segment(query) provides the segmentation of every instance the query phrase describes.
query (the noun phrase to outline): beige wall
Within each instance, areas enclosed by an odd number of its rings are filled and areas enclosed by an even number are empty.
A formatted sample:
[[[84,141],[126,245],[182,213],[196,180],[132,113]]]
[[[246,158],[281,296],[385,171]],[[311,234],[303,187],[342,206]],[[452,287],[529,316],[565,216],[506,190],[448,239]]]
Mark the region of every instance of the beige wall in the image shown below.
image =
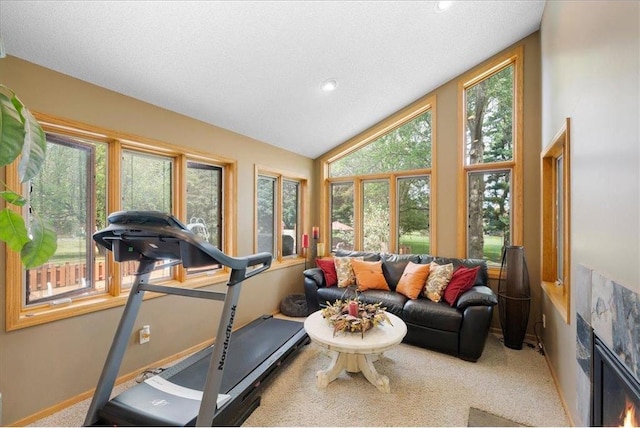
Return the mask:
[[[312,178],[313,160],[121,95],[11,57],[0,60],[0,81],[14,90],[31,110],[86,123],[91,125],[140,136],[237,160],[238,189],[237,194],[237,256],[253,253],[254,164],[264,165]],[[0,387],[3,401],[2,425],[10,424],[69,398],[94,388],[121,313],[120,307],[12,332],[4,332],[5,306],[2,302],[0,309]],[[126,355],[121,374],[129,373],[212,338],[219,318],[221,304],[177,297],[163,297],[145,301],[135,326],[151,324],[153,340],[144,346],[138,345],[132,340]],[[261,315],[277,312],[280,300],[289,293],[303,293],[302,276],[303,264],[284,269],[272,270],[246,282],[243,287],[235,326],[246,324]],[[0,248],[0,297],[5,295],[4,243]]]
[[[551,1],[546,4],[541,29],[542,89],[542,147],[547,146],[567,116],[571,118],[571,272],[574,279],[577,265],[584,265],[640,294],[640,148],[640,91],[640,3],[635,1],[623,2],[559,2]],[[545,347],[573,422],[577,425],[589,424],[578,415],[576,399],[576,345],[575,298],[571,301],[570,324],[566,324],[546,298],[542,302],[542,308],[547,320],[547,327],[543,333]],[[573,282],[573,293],[585,292],[579,285]]]

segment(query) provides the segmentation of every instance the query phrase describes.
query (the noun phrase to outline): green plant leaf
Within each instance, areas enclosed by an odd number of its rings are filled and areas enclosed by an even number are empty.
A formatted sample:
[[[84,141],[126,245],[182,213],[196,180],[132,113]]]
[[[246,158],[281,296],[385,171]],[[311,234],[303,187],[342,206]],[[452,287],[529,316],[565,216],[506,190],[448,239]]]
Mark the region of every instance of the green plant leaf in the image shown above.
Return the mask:
[[[31,241],[25,244],[21,252],[21,259],[24,266],[28,269],[40,266],[52,257],[57,248],[57,236],[55,231],[35,217],[32,226],[32,237]]]
[[[20,112],[24,120],[25,128],[25,135],[22,150],[22,155],[19,166],[19,180],[23,183],[36,176],[45,160],[46,146],[46,139],[44,131],[28,109],[23,106]]]
[[[24,206],[27,202],[27,200],[19,194],[16,193],[12,191],[1,191],[0,193],[0,197],[8,203],[18,206]]]
[[[0,240],[5,241],[8,247],[17,252],[21,251],[25,245],[29,240],[28,233],[23,219],[20,215],[8,208],[0,209]]]
[[[11,92],[12,98],[8,97],[5,92],[0,91],[0,167],[9,164],[15,160],[21,152],[24,143],[25,133],[24,125],[22,119],[18,110],[13,102],[19,102],[13,93],[4,86],[0,85],[0,89]]]

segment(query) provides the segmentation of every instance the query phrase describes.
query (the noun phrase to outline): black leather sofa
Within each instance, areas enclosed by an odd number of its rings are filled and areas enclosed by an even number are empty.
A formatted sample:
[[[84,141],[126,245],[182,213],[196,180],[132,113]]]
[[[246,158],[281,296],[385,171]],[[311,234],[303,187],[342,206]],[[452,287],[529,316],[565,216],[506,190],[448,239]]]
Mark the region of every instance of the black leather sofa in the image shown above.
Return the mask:
[[[464,360],[475,362],[482,354],[491,323],[494,307],[497,303],[496,294],[487,286],[488,280],[487,266],[485,260],[434,257],[430,255],[403,255],[384,253],[338,251],[335,255],[339,257],[352,257],[361,256],[367,261],[382,261],[382,270],[391,291],[369,290],[358,292],[358,299],[368,303],[382,303],[386,310],[398,316],[406,323],[408,331],[404,342],[456,356]],[[443,301],[437,303],[421,296],[414,301],[394,291],[396,286],[409,261],[416,263],[429,263],[433,261],[439,264],[453,263],[455,269],[462,265],[466,267],[480,266],[473,287],[460,296],[453,307]],[[323,271],[316,267],[304,270],[304,284],[307,307],[310,314],[339,299],[353,298],[356,292],[354,288],[326,287]]]

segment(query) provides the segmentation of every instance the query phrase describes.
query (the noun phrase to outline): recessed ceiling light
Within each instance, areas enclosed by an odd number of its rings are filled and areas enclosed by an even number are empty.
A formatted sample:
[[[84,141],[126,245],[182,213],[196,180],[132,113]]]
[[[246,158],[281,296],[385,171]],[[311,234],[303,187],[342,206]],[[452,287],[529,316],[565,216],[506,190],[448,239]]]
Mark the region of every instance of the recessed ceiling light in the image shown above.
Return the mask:
[[[435,11],[439,13],[444,11],[448,9],[453,5],[454,1],[437,1],[435,4]]]
[[[329,78],[322,83],[321,86],[322,91],[329,92],[334,91],[337,87],[337,80],[333,78]]]

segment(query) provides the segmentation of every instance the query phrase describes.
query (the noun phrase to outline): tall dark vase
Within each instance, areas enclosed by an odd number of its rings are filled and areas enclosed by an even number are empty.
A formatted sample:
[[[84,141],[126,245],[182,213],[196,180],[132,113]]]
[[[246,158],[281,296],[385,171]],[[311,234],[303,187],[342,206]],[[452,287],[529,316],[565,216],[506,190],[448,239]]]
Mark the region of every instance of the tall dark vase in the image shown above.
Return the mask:
[[[503,251],[498,288],[498,302],[500,319],[505,346],[517,350],[522,349],[523,343],[527,328],[530,308],[531,297],[528,271],[523,246],[506,246]]]

